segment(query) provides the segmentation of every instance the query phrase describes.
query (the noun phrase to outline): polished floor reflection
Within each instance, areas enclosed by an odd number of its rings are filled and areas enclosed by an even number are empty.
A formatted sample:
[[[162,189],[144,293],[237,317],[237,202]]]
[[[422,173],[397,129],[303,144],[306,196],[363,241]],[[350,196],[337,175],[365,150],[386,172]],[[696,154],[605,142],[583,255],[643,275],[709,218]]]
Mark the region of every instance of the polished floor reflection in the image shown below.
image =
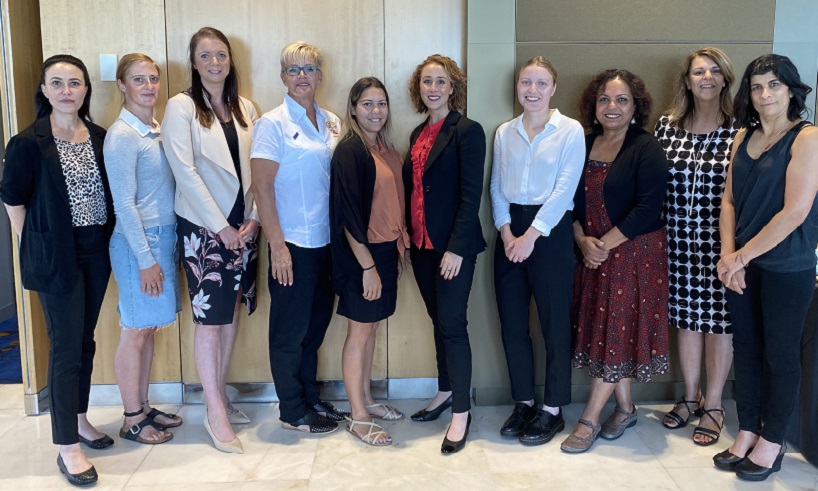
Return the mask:
[[[640,404],[639,423],[614,442],[599,440],[587,454],[569,455],[559,451],[559,443],[567,434],[567,429],[547,445],[529,448],[499,436],[499,428],[510,411],[510,406],[476,407],[469,442],[464,451],[451,457],[440,456],[439,449],[446,426],[446,420],[418,424],[408,420],[385,424],[396,443],[387,448],[376,448],[364,445],[342,430],[326,436],[314,436],[283,429],[278,422],[277,404],[237,404],[254,421],[249,425],[235,426],[245,448],[244,455],[223,454],[214,449],[202,425],[203,406],[161,407],[168,411],[177,411],[186,421],[182,427],[171,430],[175,436],[171,442],[153,447],[116,438],[121,422],[121,407],[93,407],[89,417],[102,430],[115,437],[116,443],[110,450],[87,450],[101,477],[94,489],[117,490],[292,490],[522,490],[526,489],[627,490],[818,490],[818,471],[794,451],[787,454],[782,470],[763,483],[746,483],[712,467],[711,456],[730,444],[737,430],[734,405],[728,404],[727,426],[719,445],[705,448],[696,446],[691,441],[693,426],[671,432],[661,427],[661,416],[670,404]],[[27,417],[23,415],[21,386],[0,385],[0,490],[47,489],[74,489],[59,474],[55,463],[57,450],[51,444],[49,416]],[[408,415],[425,405],[423,400],[394,400],[390,402]],[[570,427],[583,409],[576,403],[564,411]]]

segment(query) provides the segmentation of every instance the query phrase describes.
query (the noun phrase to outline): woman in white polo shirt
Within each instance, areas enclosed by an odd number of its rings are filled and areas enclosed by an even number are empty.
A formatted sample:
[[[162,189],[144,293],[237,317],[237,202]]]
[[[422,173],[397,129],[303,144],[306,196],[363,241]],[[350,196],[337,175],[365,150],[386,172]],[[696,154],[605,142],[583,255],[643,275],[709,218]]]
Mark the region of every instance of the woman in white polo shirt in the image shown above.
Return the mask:
[[[269,346],[271,370],[280,404],[280,419],[285,428],[314,433],[327,433],[337,429],[337,422],[349,415],[320,400],[317,379],[317,354],[331,320],[334,297],[331,281],[329,196],[331,155],[339,140],[341,125],[336,115],[319,107],[315,100],[315,94],[322,81],[322,56],[317,48],[304,42],[296,41],[284,47],[281,54],[281,79],[287,89],[283,104],[264,114],[255,125],[251,153],[254,195],[257,199],[262,226],[268,240],[270,259],[268,282],[271,300],[269,324]]]

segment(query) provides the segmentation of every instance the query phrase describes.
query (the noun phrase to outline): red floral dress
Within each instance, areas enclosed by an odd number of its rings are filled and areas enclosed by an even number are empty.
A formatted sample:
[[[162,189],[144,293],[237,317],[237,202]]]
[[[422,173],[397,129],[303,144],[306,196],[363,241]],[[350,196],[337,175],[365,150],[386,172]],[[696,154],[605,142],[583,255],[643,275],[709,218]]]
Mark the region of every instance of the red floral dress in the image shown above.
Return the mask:
[[[587,268],[580,262],[576,270],[572,308],[573,347],[573,364],[575,368],[589,367],[590,376],[611,383],[617,383],[623,378],[633,378],[640,382],[649,381],[652,375],[666,373],[669,367],[668,328],[668,268],[666,231],[664,227],[625,242],[612,250],[609,257],[596,269]],[[586,222],[584,226],[586,234],[598,238],[613,228],[604,205],[603,184],[611,164],[591,160],[586,167]]]

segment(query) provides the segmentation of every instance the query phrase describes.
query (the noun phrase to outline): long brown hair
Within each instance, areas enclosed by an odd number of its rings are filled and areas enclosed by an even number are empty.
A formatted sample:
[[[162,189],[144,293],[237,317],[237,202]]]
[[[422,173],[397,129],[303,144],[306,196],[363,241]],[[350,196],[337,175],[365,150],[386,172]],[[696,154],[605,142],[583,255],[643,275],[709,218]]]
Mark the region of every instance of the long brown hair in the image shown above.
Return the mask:
[[[184,92],[193,99],[196,109],[196,117],[204,127],[210,128],[216,118],[215,111],[208,105],[211,95],[204,86],[201,80],[201,76],[195,68],[195,53],[197,45],[202,39],[209,38],[218,40],[227,45],[229,61],[229,72],[225,80],[224,89],[222,93],[222,101],[242,128],[247,128],[248,125],[243,115],[238,92],[239,82],[238,72],[234,62],[234,58],[231,46],[226,36],[216,28],[208,27],[202,27],[191,38],[188,49],[191,74],[191,87]]]
[[[693,92],[688,88],[686,83],[692,63],[696,57],[707,57],[713,60],[719,68],[724,79],[724,85],[720,93],[720,110],[723,118],[722,124],[729,121],[733,114],[733,100],[731,96],[731,86],[735,79],[734,73],[731,62],[724,52],[714,47],[707,47],[690,52],[684,62],[677,83],[676,92],[670,107],[666,112],[670,125],[677,127],[683,126],[693,114],[695,109]]]
[[[365,91],[370,88],[382,89],[388,106],[389,106],[389,96],[386,87],[378,78],[369,76],[359,79],[351,88],[347,102],[347,107],[345,119],[345,124],[348,130],[343,139],[344,140],[350,139],[357,135],[361,140],[365,142],[364,137],[356,116],[352,114],[352,109],[355,107]],[[387,115],[385,124],[378,133],[378,137],[385,146],[390,149],[394,149],[391,126],[391,113]]]

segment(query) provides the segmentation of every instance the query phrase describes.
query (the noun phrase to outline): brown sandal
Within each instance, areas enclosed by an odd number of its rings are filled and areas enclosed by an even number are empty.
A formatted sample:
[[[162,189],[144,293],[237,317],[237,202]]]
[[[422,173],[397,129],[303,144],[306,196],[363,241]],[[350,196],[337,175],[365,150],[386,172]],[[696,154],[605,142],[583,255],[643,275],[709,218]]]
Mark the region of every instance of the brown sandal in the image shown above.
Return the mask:
[[[602,426],[598,424],[594,425],[586,419],[580,418],[577,423],[587,426],[592,429],[592,434],[587,437],[579,437],[572,432],[560,446],[561,450],[567,453],[582,453],[590,449],[594,442],[599,436]]]

